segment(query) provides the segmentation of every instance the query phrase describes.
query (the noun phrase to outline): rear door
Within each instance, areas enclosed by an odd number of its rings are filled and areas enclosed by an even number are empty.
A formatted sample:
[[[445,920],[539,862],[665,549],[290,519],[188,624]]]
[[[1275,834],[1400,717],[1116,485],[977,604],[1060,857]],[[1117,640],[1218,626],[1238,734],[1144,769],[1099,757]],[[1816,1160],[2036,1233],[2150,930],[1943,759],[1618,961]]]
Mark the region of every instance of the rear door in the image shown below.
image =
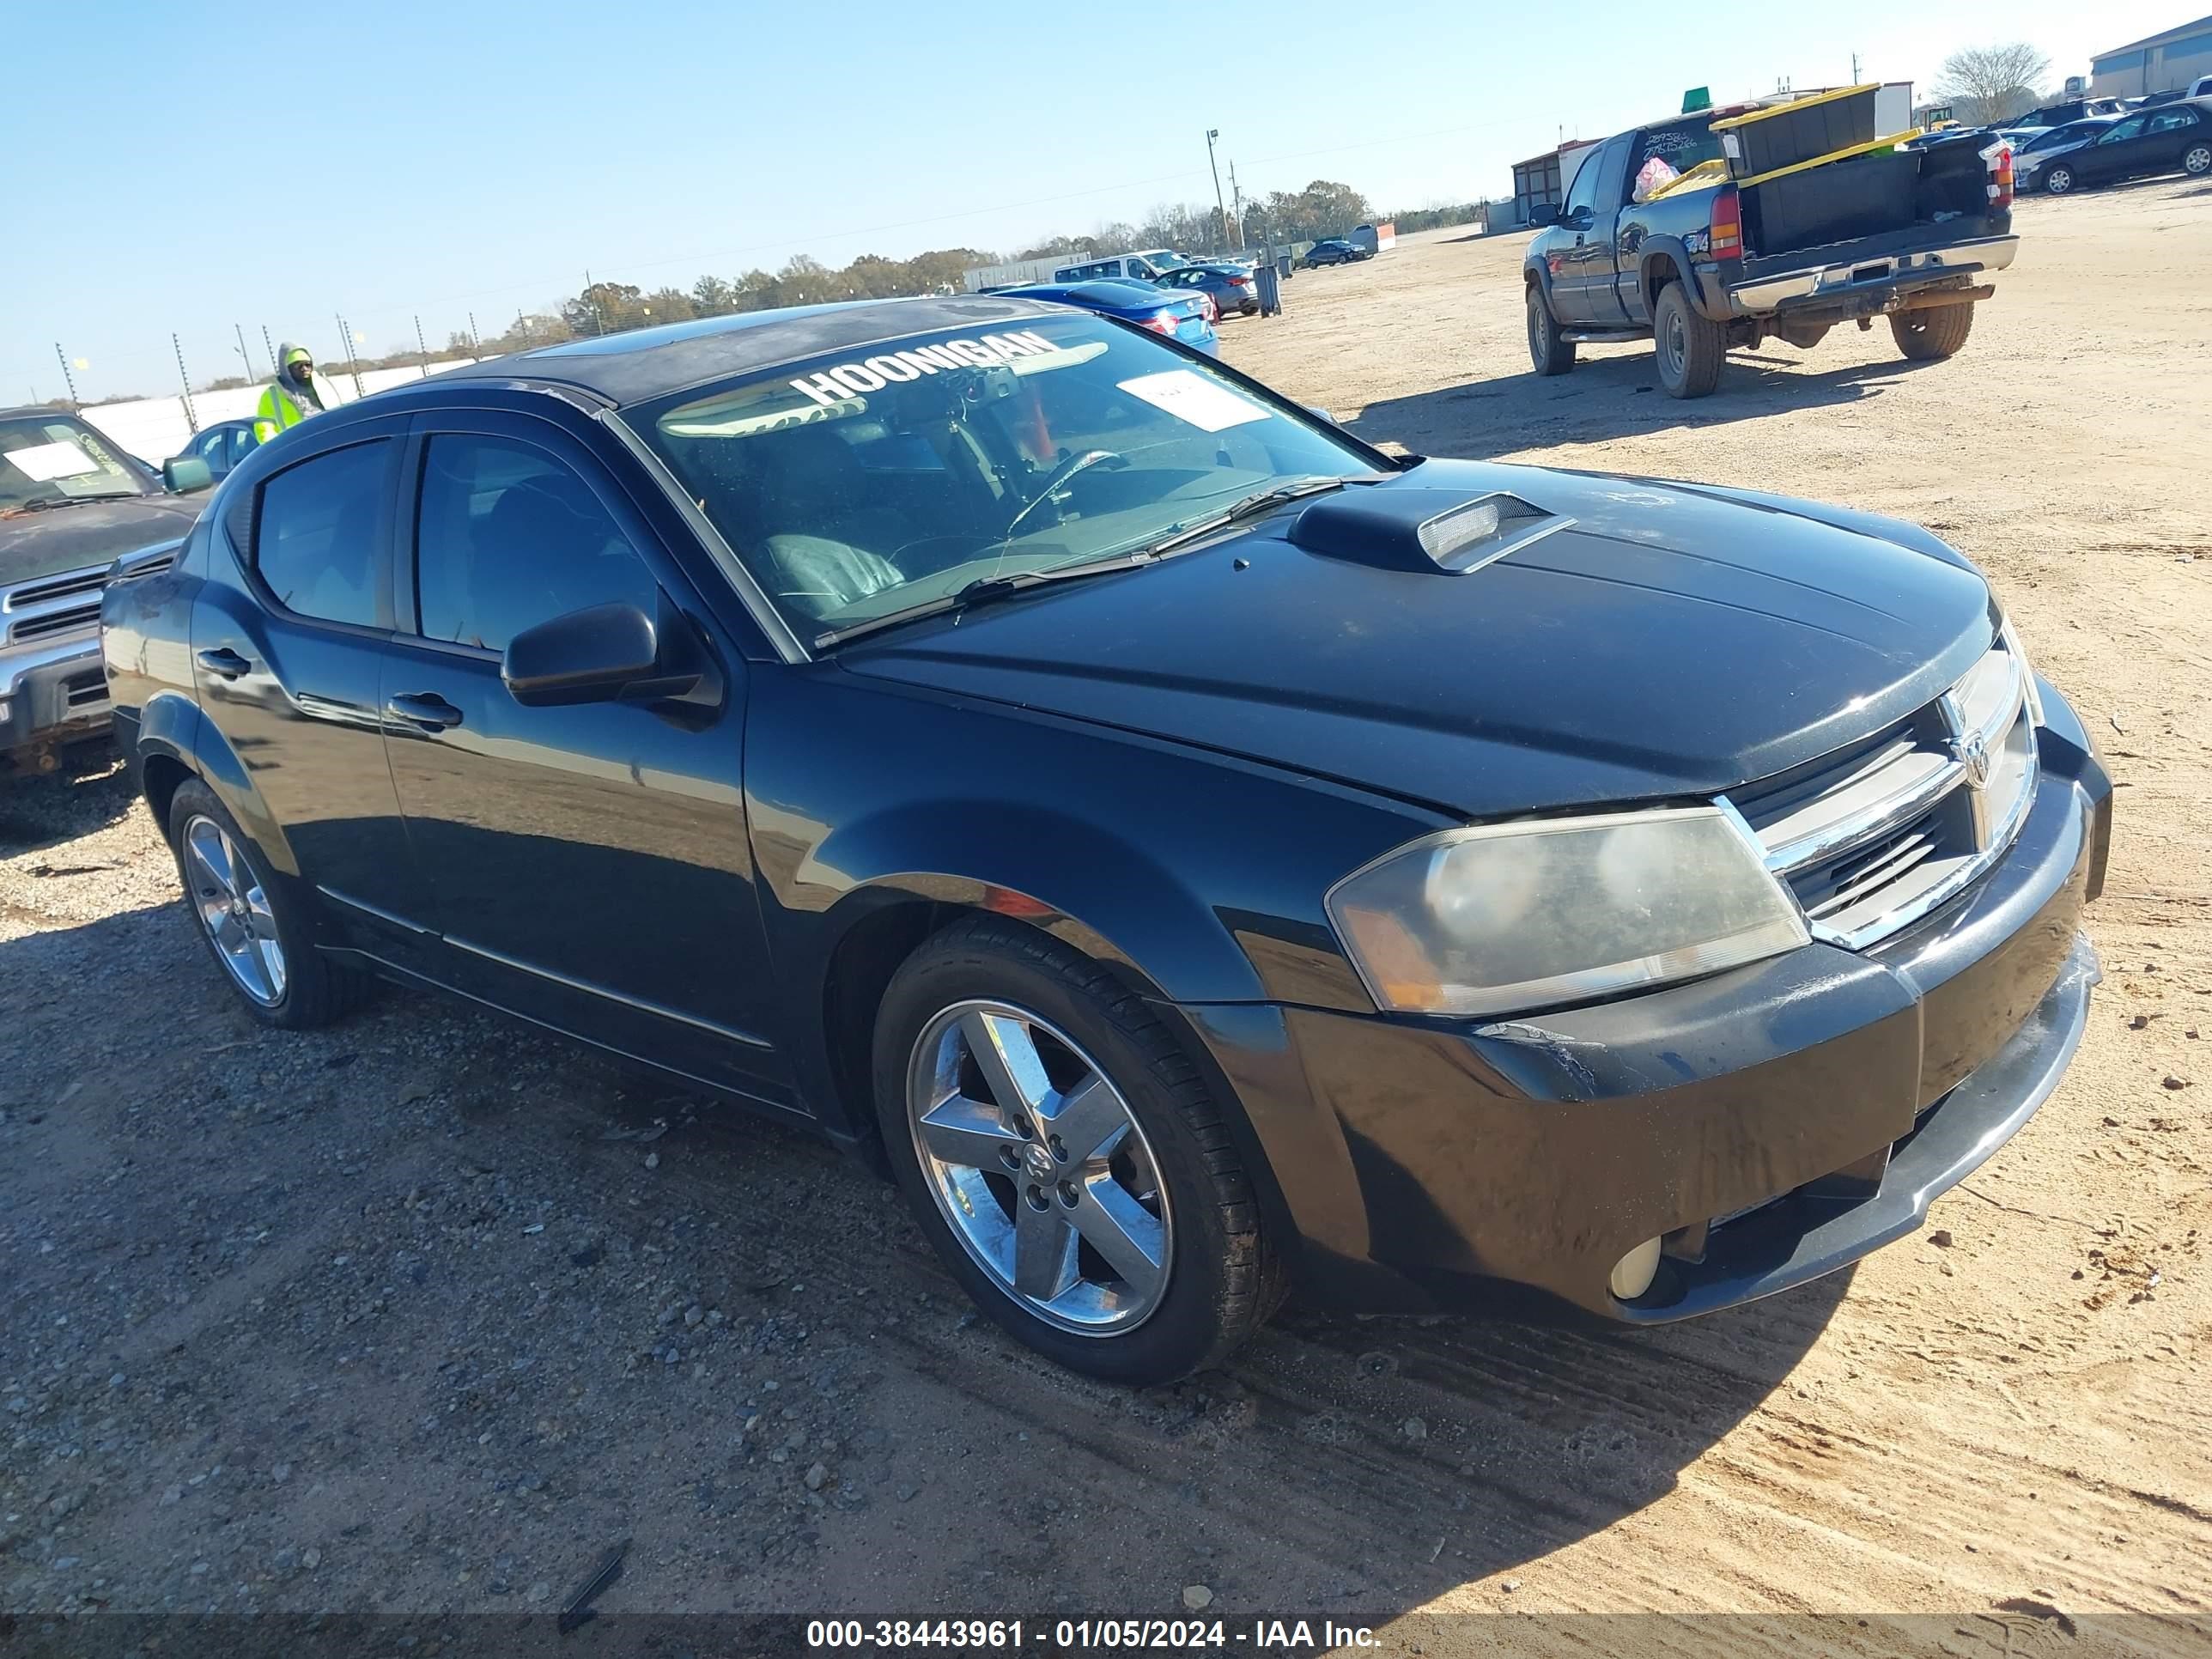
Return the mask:
[[[410,967],[422,963],[428,903],[409,854],[382,740],[380,673],[392,626],[390,586],[394,495],[405,440],[404,416],[291,437],[295,459],[231,499],[210,542],[209,575],[195,601],[191,632],[198,703],[240,764],[248,787],[228,802],[280,869],[288,852],[299,876],[321,895],[320,916],[331,938]]]
[[[2197,111],[2183,105],[2160,110],[2150,114],[2144,131],[2142,164],[2131,169],[2137,173],[2154,173],[2182,170],[2185,165],[2184,158],[2193,147],[2205,143],[2208,131]]]
[[[390,772],[447,946],[446,972],[460,988],[538,1020],[774,1104],[796,1101],[784,1056],[768,1040],[765,954],[741,791],[745,667],[612,472],[578,432],[522,413],[456,410],[418,416],[403,494],[397,632],[384,684]],[[685,700],[529,708],[514,700],[501,677],[501,653],[518,632],[577,610],[627,602],[684,629],[716,668],[708,685]]]

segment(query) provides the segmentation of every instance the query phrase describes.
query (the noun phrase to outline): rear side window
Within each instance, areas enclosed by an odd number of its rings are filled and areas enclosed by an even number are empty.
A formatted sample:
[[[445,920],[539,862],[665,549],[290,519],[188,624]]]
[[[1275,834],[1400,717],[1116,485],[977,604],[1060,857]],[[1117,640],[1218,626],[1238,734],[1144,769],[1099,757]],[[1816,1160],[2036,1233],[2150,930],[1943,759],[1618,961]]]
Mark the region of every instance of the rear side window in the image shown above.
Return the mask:
[[[2185,110],[2174,110],[2161,112],[2151,118],[2146,130],[2148,134],[2179,130],[2197,125],[2194,112]]]
[[[384,438],[331,452],[278,473],[261,487],[252,563],[262,580],[285,609],[310,618],[370,627],[380,625],[383,574],[380,550],[383,496],[393,441]]]
[[[420,631],[423,637],[501,651],[520,632],[560,616],[604,604],[626,602],[652,612],[657,586],[602,501],[575,471],[550,453],[515,440],[455,433],[431,437],[423,460],[416,541],[416,587]]]

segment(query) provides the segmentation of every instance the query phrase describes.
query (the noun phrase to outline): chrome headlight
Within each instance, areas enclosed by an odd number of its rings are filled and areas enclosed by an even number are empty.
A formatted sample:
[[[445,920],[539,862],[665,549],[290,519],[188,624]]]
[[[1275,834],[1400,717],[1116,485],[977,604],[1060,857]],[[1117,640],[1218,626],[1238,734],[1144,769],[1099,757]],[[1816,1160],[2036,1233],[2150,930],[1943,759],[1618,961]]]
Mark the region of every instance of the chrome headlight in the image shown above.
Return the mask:
[[[1784,952],[1808,942],[1802,912],[1764,864],[1760,848],[1736,817],[1714,805],[1473,827],[1442,831],[1396,850],[1340,881],[1326,897],[1330,920],[1378,1007],[1398,1012],[1463,1017],[1526,1011],[1694,977]]]

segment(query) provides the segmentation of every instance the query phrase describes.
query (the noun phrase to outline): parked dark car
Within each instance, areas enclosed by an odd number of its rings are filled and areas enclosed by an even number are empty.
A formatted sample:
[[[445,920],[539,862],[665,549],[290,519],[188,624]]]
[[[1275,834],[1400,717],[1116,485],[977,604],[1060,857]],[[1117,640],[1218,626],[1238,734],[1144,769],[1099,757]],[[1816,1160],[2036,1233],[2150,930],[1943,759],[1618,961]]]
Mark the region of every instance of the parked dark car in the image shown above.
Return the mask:
[[[0,410],[0,769],[52,770],[64,745],[102,735],[109,724],[109,697],[101,666],[98,627],[100,592],[118,557],[172,548],[182,539],[205,499],[172,495],[145,465],[74,414],[50,408]],[[180,482],[204,489],[207,479],[186,466]]]
[[[2122,118],[2116,115],[2098,115],[2045,130],[2016,148],[2014,161],[2015,191],[2024,193],[2045,188],[2041,170],[2051,162],[2069,155],[2098,137]],[[2066,182],[2060,193],[2073,187],[2074,179],[2069,168]]]
[[[1304,268],[1352,263],[1374,257],[1372,252],[1350,241],[1340,239],[1328,239],[1315,243],[1300,259],[1299,264]]]
[[[1150,282],[1102,279],[1066,284],[1026,284],[992,290],[994,295],[1070,306],[1099,315],[1124,321],[1171,339],[1211,356],[1218,354],[1218,342],[1207,301],[1195,294],[1170,291]]]
[[[2041,160],[2033,176],[2048,194],[2065,194],[2075,189],[2175,173],[2198,178],[2212,175],[2212,100],[2180,100],[2137,112],[2111,122],[2093,137]]]
[[[173,568],[109,592],[104,637],[125,745],[215,959],[253,1016],[287,1029],[333,1019],[380,976],[453,989],[818,1131],[894,1173],[951,1273],[1024,1341],[1100,1376],[1158,1380],[1215,1360],[1297,1285],[1315,1302],[1377,1311],[1529,1301],[1642,1325],[1702,1313],[1801,1284],[1908,1231],[2049,1095],[2081,1033],[2096,965],[2076,924],[2104,880],[2112,789],[2075,711],[2033,673],[1983,577],[1938,538],[1906,524],[1746,491],[1380,453],[1245,377],[1138,328],[1047,305],[970,296],[758,313],[585,340],[463,368],[323,415],[234,470]]]
[[[173,459],[197,459],[205,463],[211,478],[219,481],[258,444],[254,422],[249,418],[222,422],[201,429]]]
[[[2094,97],[2065,100],[2033,110],[2008,122],[2007,125],[2056,127],[2094,117],[2117,117],[2124,113],[2128,106],[2124,100],[2115,97]]]
[[[1194,264],[1164,273],[1154,281],[1162,289],[1201,292],[1210,296],[1220,314],[1257,315],[1261,308],[1256,283],[1251,269],[1239,265],[1222,264]]]

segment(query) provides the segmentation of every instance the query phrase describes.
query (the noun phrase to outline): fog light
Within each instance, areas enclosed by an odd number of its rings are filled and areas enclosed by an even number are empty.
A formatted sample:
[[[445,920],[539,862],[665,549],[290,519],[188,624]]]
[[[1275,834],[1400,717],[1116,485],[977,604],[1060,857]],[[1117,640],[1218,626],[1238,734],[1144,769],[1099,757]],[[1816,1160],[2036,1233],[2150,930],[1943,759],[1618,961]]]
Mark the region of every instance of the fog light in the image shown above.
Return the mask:
[[[1661,1238],[1655,1237],[1629,1250],[1613,1267],[1609,1279],[1609,1287],[1613,1297],[1627,1302],[1643,1295],[1653,1283],[1661,1256]]]

